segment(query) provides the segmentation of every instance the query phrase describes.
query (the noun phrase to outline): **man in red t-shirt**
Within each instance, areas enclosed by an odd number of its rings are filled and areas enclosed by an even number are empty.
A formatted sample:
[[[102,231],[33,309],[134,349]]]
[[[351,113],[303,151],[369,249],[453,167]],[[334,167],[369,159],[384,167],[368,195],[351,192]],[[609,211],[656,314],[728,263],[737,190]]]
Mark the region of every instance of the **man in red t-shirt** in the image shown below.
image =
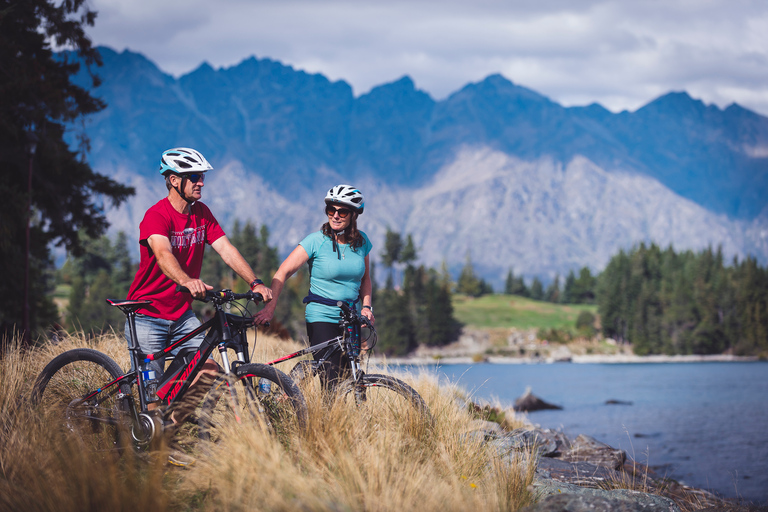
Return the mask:
[[[272,299],[271,289],[265,286],[239,252],[229,241],[208,207],[200,202],[206,172],[213,169],[201,153],[189,148],[176,148],[163,152],[159,171],[165,178],[169,195],[148,209],[140,225],[140,266],[127,295],[130,300],[152,300],[152,304],[138,311],[135,319],[138,344],[143,353],[154,353],[168,346],[201,325],[191,308],[192,296],[200,298],[213,287],[203,282],[200,277],[205,244],[209,244],[236,273],[248,283],[253,291],[261,294],[267,303]],[[199,376],[214,376],[218,371],[216,363],[209,358]],[[200,346],[205,336],[201,334],[173,350],[174,355],[182,348]],[[153,361],[148,366],[156,371],[159,381],[163,372],[163,362]],[[192,295],[176,292],[176,284],[189,288]],[[125,333],[130,346],[130,330],[126,326]]]

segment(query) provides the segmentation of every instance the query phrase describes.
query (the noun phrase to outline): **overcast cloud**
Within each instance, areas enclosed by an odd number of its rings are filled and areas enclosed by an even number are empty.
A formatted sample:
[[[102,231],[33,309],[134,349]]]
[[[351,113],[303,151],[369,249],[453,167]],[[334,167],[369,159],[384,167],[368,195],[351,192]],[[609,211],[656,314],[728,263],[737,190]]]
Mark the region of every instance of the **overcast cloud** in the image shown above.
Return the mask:
[[[614,111],[633,110],[666,92],[686,90],[694,97],[722,107],[735,102],[768,116],[768,2],[761,0],[540,0],[526,1],[504,0],[375,0],[88,0],[89,5],[99,12],[95,27],[88,29],[94,43],[143,53],[164,71],[177,76],[188,73],[205,61],[216,67],[230,67],[251,56],[272,58],[297,68],[351,83],[356,96],[408,74],[419,88],[440,100],[471,82],[499,72],[515,83],[535,90],[566,106],[597,102]]]

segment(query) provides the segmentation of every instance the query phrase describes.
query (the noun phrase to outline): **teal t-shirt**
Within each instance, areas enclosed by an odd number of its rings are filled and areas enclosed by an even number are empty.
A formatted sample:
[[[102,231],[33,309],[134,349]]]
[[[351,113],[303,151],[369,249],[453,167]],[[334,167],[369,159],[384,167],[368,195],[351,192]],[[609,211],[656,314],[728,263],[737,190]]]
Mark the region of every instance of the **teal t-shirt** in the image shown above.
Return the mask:
[[[319,231],[309,235],[298,244],[305,249],[309,257],[310,283],[310,292],[329,299],[347,301],[353,301],[359,298],[361,281],[365,272],[365,263],[364,259],[370,252],[372,245],[366,234],[360,231],[364,241],[363,245],[355,250],[347,244],[338,244],[339,253],[333,252],[333,243],[331,239]],[[339,308],[316,303],[310,303],[306,305],[305,316],[307,322],[339,322],[340,312]]]

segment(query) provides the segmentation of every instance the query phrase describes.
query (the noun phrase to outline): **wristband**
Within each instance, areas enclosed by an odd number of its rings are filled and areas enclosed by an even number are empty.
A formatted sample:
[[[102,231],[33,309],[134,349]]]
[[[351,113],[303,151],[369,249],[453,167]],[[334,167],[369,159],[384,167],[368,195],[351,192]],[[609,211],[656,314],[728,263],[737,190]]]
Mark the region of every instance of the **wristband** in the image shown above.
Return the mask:
[[[262,285],[264,284],[262,280],[258,278],[255,278],[250,284],[250,289],[257,285]]]
[[[369,309],[373,314],[373,310],[372,306],[367,305],[363,305],[362,308],[363,309]]]

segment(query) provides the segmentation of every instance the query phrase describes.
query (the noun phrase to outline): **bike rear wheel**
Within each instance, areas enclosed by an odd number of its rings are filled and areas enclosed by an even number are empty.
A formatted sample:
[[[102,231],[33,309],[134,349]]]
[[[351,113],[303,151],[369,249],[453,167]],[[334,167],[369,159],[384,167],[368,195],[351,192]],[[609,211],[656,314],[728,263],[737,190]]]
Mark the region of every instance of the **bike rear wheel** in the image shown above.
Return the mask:
[[[128,414],[130,405],[128,398],[131,392],[130,385],[126,382],[111,386],[107,385],[124,374],[123,370],[110,358],[101,352],[90,349],[75,349],[63,353],[52,360],[42,371],[36,380],[32,400],[47,413],[52,413],[57,420],[61,420],[61,425],[84,441],[90,449],[99,451],[118,450],[123,447],[121,436],[129,430]]]
[[[231,376],[220,376],[213,384],[208,392],[196,418],[199,439],[215,441],[220,440],[222,428],[233,422],[239,423],[246,419],[263,421],[272,433],[280,435],[295,429],[304,429],[307,424],[307,407],[303,394],[290,378],[285,373],[271,366],[257,363],[239,365]]]
[[[421,431],[432,426],[433,420],[428,407],[420,395],[410,386],[404,382],[392,376],[379,374],[365,374],[357,379],[348,379],[339,386],[338,393],[339,399],[348,402],[354,402],[360,411],[368,414],[374,422],[380,425],[390,425],[395,428],[413,428]]]

